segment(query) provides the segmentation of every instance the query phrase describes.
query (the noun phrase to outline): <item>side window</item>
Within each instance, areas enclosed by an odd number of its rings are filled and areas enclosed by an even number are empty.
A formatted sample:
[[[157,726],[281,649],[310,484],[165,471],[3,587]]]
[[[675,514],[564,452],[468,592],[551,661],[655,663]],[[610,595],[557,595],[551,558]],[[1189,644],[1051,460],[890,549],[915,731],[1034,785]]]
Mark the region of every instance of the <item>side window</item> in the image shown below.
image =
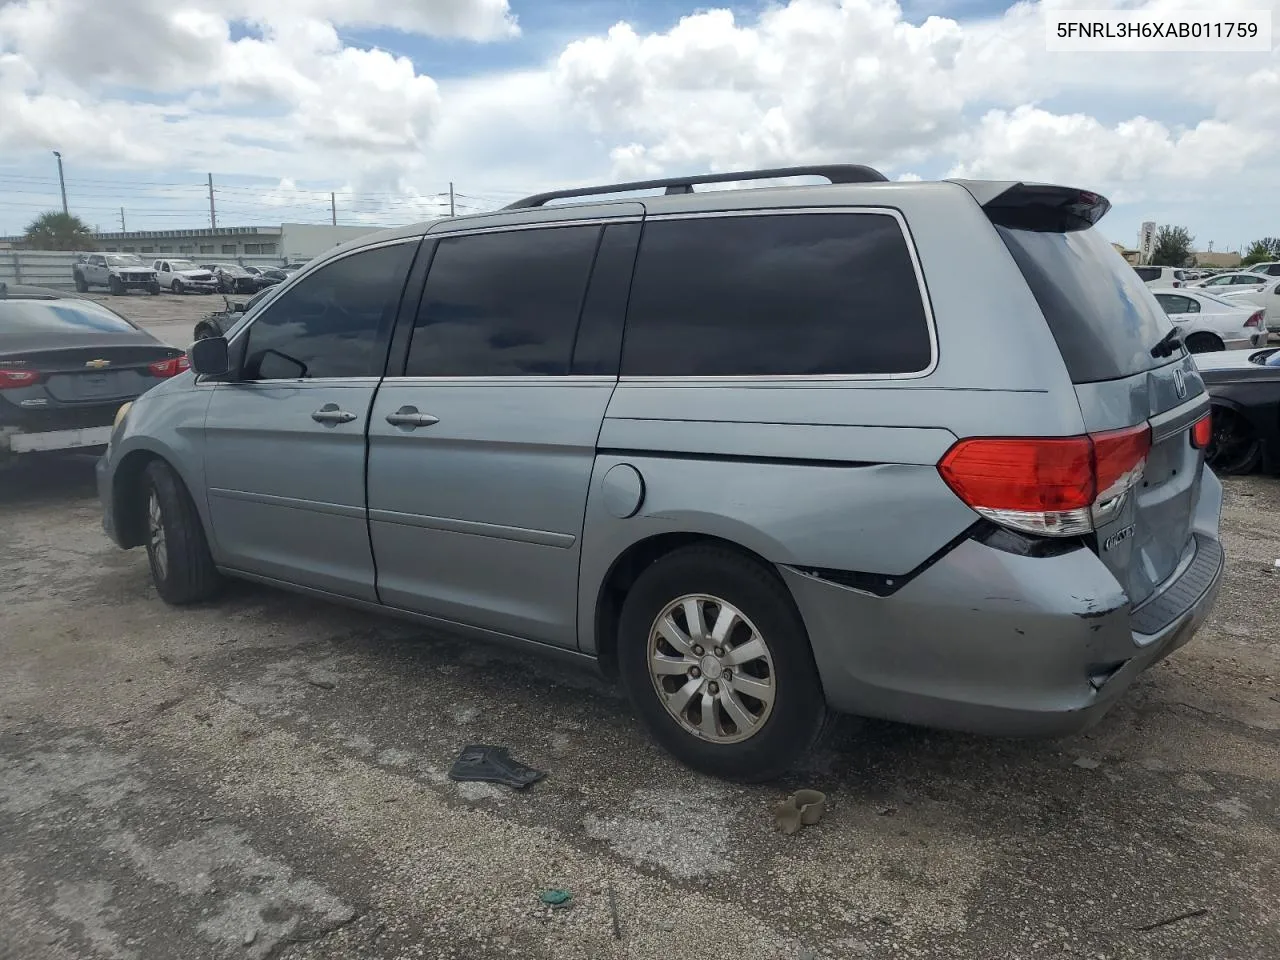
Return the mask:
[[[1233,285],[1255,285],[1264,282],[1261,277],[1250,275],[1239,275],[1233,278]]]
[[[1185,300],[1185,312],[1189,314],[1197,314],[1201,312],[1201,305],[1197,300],[1188,297],[1186,298],[1181,298]]]
[[[379,348],[393,321],[417,243],[408,241],[355,253],[326,265],[276,298],[248,327],[243,377],[252,380],[335,378],[381,375],[385,357]]]
[[[594,262],[573,354],[572,373],[580,375],[601,375],[614,376],[618,374],[627,304],[641,227],[639,222],[607,225]]]
[[[405,376],[473,376],[563,375],[569,373],[575,337],[589,275],[602,228],[596,225],[517,230],[441,238],[433,257],[412,334]]]
[[[1188,299],[1180,296],[1165,294],[1156,294],[1156,298],[1162,308],[1166,314],[1181,314],[1187,312],[1186,305]]]
[[[920,286],[900,222],[883,213],[733,216],[649,221],[644,225],[630,301],[621,372],[630,376],[856,375],[917,373],[930,366],[932,345]]]

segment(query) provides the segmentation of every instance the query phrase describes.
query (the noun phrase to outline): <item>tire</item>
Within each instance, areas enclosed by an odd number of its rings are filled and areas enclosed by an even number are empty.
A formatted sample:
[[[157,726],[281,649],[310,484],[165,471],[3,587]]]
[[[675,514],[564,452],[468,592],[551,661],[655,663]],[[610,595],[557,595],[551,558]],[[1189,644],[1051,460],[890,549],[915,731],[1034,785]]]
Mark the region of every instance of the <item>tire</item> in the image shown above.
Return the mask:
[[[773,779],[785,773],[813,747],[823,731],[828,710],[804,625],[785,586],[761,564],[730,549],[714,545],[697,545],[677,550],[649,566],[634,583],[623,604],[618,631],[618,669],[633,706],[655,739],[681,762],[701,772],[732,780],[755,782]],[[719,648],[710,632],[725,604],[741,615]],[[687,597],[701,613],[705,642],[700,660],[688,641],[698,639],[684,612]],[[671,629],[659,633],[658,624],[664,613],[688,648],[685,652],[667,640]],[[766,655],[735,661],[733,653],[760,639]],[[755,730],[736,724],[726,705],[733,698],[744,716],[761,725]],[[667,706],[667,696],[694,690],[678,718]],[[744,694],[746,685],[763,693],[771,690],[772,702]],[[651,656],[667,668],[659,673],[650,672]],[[701,710],[708,701],[714,711],[709,722]],[[723,669],[737,674],[726,681]]]
[[[121,279],[113,275],[108,277],[108,288],[111,295],[118,296],[127,295],[127,290]]]
[[[184,286],[181,280],[174,279],[170,287],[170,291],[176,295],[182,295],[184,292]]]
[[[89,291],[89,286],[83,275],[77,270],[74,274],[74,283],[76,291],[80,293],[85,293]]]
[[[159,295],[161,291],[161,288],[158,282],[152,282],[147,288],[149,294],[153,296]]]
[[[1198,332],[1187,337],[1185,342],[1187,350],[1193,354],[1220,351],[1224,349],[1224,342],[1212,333]]]
[[[146,548],[153,581],[160,598],[172,605],[185,605],[209,599],[219,591],[222,580],[214,565],[200,517],[182,481],[168,464],[157,460],[148,464],[144,472],[144,515],[147,525]]]
[[[1215,405],[1212,409],[1212,431],[1210,443],[1206,451],[1206,464],[1219,475],[1245,475],[1256,471],[1263,458],[1263,443],[1250,423],[1237,412],[1229,408]]]
[[[197,324],[193,332],[193,338],[196,340],[204,339],[220,335],[216,329],[210,324],[203,321]]]

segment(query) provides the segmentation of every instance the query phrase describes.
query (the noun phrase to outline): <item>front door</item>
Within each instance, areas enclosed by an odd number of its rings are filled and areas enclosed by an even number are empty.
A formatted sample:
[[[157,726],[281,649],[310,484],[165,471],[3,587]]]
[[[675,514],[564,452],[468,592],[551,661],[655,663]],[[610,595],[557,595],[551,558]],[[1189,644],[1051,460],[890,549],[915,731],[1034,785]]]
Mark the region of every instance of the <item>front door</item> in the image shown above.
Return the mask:
[[[388,339],[418,240],[414,239],[356,251],[327,264],[271,302],[237,336],[231,352],[240,371],[237,380],[218,384],[207,413],[205,436],[207,490],[212,531],[220,564],[240,571],[360,599],[376,600],[365,504],[366,429],[370,408],[385,363]]]
[[[381,602],[439,618],[568,648],[575,648],[578,569],[584,510],[602,417],[615,385],[623,312],[639,225],[625,222],[604,228],[597,224],[486,232],[439,239],[416,317],[403,376],[387,377],[378,394],[370,420],[369,515]]]

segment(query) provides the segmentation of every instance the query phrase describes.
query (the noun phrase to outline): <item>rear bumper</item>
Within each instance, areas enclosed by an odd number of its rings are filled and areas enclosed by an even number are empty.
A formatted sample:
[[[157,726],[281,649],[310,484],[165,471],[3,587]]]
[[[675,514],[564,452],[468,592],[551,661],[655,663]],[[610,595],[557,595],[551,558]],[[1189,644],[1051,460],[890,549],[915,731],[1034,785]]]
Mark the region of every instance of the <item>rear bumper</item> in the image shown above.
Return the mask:
[[[40,432],[25,432],[0,430],[0,451],[16,454],[84,448],[106,447],[110,439],[111,429],[109,425]]]
[[[1252,349],[1266,347],[1268,340],[1268,334],[1264,332],[1245,335],[1238,338],[1224,340],[1224,350],[1232,350]]]
[[[103,528],[108,538],[119,546],[123,546],[120,542],[117,529],[114,506],[113,483],[113,473],[110,449],[98,459],[95,468],[95,475],[98,493],[103,515]]]
[[[804,618],[829,704],[837,711],[996,736],[1062,736],[1087,728],[1099,720],[1137,675],[1190,640],[1211,612],[1224,572],[1218,532],[1222,485],[1206,469],[1195,527],[1195,551],[1172,582],[1136,611],[1106,566],[1087,548],[1043,559],[1014,555],[971,540],[962,543],[890,597],[873,596],[783,567],[782,573]]]

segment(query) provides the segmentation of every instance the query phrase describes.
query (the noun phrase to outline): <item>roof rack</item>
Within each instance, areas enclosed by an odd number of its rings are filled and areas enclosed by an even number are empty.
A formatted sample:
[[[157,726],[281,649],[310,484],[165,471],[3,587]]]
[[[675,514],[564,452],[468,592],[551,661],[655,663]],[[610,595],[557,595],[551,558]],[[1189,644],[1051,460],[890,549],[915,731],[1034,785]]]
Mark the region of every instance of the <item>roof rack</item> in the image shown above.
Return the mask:
[[[855,164],[799,166],[710,174],[639,181],[545,192],[520,199],[503,208],[511,210],[541,207],[550,200],[583,197],[661,188],[665,188],[666,195],[692,194],[694,184],[702,184],[757,180],[802,176],[822,176],[833,184],[844,184],[888,181],[886,176],[871,167]]]

